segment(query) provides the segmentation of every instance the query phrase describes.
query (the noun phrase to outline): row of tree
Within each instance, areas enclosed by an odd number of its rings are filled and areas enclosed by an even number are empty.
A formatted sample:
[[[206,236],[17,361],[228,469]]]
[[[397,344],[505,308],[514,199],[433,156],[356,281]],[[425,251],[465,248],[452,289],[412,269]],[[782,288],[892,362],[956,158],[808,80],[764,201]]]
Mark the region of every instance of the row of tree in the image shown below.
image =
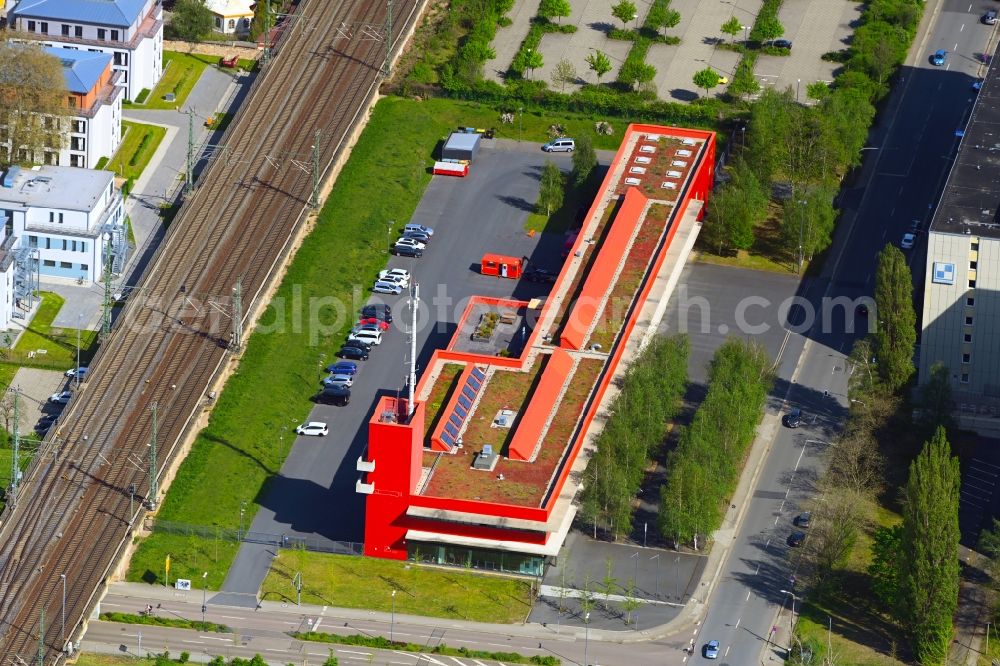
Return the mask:
[[[773,379],[772,364],[763,346],[758,343],[731,338],[717,350],[710,365],[707,394],[689,426],[682,429],[677,447],[667,458],[667,479],[661,491],[659,518],[661,533],[676,543],[691,543],[696,550],[703,539],[720,526],[744,465],[747,452],[754,438]]]
[[[678,414],[686,387],[689,344],[688,336],[679,335],[671,337],[656,337],[628,371],[622,383],[622,389],[610,408],[610,415],[598,440],[595,453],[589,461],[585,472],[580,514],[583,519],[594,526],[595,535],[599,525],[604,525],[612,535],[630,533],[632,526],[633,502],[651,460],[662,445],[668,424]]]
[[[850,565],[853,550],[862,533],[872,532],[871,561],[867,571],[869,588],[881,614],[897,626],[906,637],[918,664],[944,664],[952,633],[952,618],[957,606],[959,574],[958,550],[958,500],[960,481],[958,460],[952,456],[945,429],[952,424],[950,387],[947,367],[936,366],[919,394],[919,418],[913,421],[909,395],[914,368],[915,318],[912,297],[912,276],[900,250],[888,245],[879,255],[875,291],[874,332],[856,343],[849,362],[851,410],[845,429],[828,454],[828,467],[819,484],[820,499],[812,505],[813,523],[803,554],[812,595],[838,595],[842,588],[841,572]],[[892,477],[882,450],[891,441],[897,458],[908,454],[898,443],[905,438],[926,441],[911,464],[902,497],[902,523],[872,530],[878,498],[895,494],[885,492],[885,480]],[[834,664],[838,662],[821,641],[807,641],[807,645],[798,644],[791,663],[805,663],[806,655],[812,655],[813,663]]]

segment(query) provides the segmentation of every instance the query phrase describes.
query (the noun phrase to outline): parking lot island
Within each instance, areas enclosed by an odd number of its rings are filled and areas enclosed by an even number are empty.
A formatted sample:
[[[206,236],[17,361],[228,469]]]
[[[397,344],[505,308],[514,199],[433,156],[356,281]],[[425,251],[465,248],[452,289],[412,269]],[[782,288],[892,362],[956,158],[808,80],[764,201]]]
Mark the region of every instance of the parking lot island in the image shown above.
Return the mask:
[[[649,125],[630,125],[547,297],[526,300],[480,296],[471,298],[447,347],[435,350],[415,388],[413,404],[405,397],[383,396],[368,423],[368,445],[357,461],[356,491],[365,495],[365,555],[538,575],[547,559],[556,556],[576,513],[573,498],[579,489],[584,453],[603,424],[602,403],[616,392],[613,380],[623,372],[662,314],[661,305],[675,278],[693,242],[715,174],[715,136],[713,132]]]

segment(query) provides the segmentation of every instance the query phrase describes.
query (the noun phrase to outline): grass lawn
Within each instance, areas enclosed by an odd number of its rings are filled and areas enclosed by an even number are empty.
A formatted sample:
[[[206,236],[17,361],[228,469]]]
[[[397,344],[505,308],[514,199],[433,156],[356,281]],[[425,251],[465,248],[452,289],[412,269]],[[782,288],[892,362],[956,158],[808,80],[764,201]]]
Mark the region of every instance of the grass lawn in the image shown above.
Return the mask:
[[[144,104],[126,104],[124,108],[137,108],[169,110],[182,107],[187,97],[199,79],[206,66],[217,63],[219,58],[205,55],[187,54],[164,50],[163,57],[164,70],[160,80],[147,98]],[[166,102],[163,96],[172,92],[175,96],[175,102]]]
[[[75,666],[153,666],[157,663],[155,659],[147,658],[142,658],[81,652],[76,656]],[[131,644],[130,649],[134,650],[136,646]]]
[[[61,328],[52,328],[52,323],[65,301],[60,295],[52,292],[41,292],[42,302],[28,327],[20,336],[13,351],[26,354],[31,351],[47,350],[42,359],[46,364],[63,365],[67,368],[76,366],[77,340],[77,329]],[[94,354],[97,332],[85,329],[80,332],[81,363],[85,363]]]
[[[772,202],[769,207],[769,217],[755,229],[755,241],[750,250],[740,250],[733,254],[720,255],[711,249],[706,247],[699,241],[697,248],[697,261],[710,264],[722,265],[781,273],[795,273],[797,269],[797,256],[788,250],[781,237],[780,222],[781,208]],[[808,269],[809,261],[803,263],[803,275]]]
[[[838,583],[822,596],[810,594],[798,612],[797,629],[804,643],[813,642],[824,649],[827,644],[829,623],[832,618],[830,638],[837,662],[854,666],[903,666],[906,662],[906,641],[899,636],[899,630],[879,613],[871,593],[867,568],[871,560],[870,551],[873,536],[870,532],[863,532],[852,549],[845,569],[838,573]],[[880,507],[875,516],[875,527],[892,525],[902,520],[898,514]]]
[[[383,234],[386,220],[409,220],[431,177],[432,152],[455,125],[493,125],[499,113],[483,105],[442,100],[416,101],[396,97],[381,100],[324,206],[316,227],[294,258],[273,302],[283,304],[264,314],[264,322],[290,321],[292,303],[321,302],[313,326],[270,326],[269,332],[252,335],[238,370],[219,397],[207,428],[200,434],[188,458],[182,464],[158,515],[163,520],[236,530],[239,526],[241,501],[247,501],[247,526],[265,493],[267,480],[278,472],[294,440],[292,428],[309,414],[317,387],[317,361],[330,360],[354,319],[336,321],[336,309],[328,303],[330,296],[338,297],[352,310],[351,293],[356,285],[370,283],[387,260]],[[172,557],[171,577],[198,578],[208,570],[210,585],[219,586],[236,552],[234,544],[215,544],[213,539],[155,533],[139,546],[128,575],[129,580],[159,581],[165,556]],[[551,116],[529,122],[525,116],[525,136],[540,141],[549,123],[558,122],[581,129],[592,124],[589,120]],[[328,258],[334,254],[344,259],[331,266]],[[293,285],[300,293],[293,298]]]
[[[581,207],[589,208],[600,182],[596,168],[589,179],[579,187],[572,184],[567,185],[562,206],[549,217],[541,213],[533,212],[529,214],[524,226],[525,231],[556,233],[564,233],[573,228],[579,226],[578,219],[578,212]]]
[[[302,571],[303,586],[302,603],[322,604],[337,607],[362,608],[388,612],[392,609],[392,590],[397,590],[394,610],[398,613],[497,623],[523,622],[531,608],[530,585],[527,581],[504,577],[425,567],[392,560],[281,550],[262,587],[262,599],[296,601],[296,595],[292,580],[296,572]]]
[[[137,179],[148,164],[166,133],[166,128],[159,126],[122,120],[122,126],[125,134],[118,150],[106,166],[125,179]]]

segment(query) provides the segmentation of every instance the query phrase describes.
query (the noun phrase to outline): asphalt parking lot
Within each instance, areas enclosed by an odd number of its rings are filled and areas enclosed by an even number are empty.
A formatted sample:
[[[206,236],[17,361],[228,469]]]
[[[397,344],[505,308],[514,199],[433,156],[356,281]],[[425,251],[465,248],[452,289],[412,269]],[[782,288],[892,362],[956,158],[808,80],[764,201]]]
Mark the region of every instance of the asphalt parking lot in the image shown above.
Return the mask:
[[[537,195],[541,169],[548,158],[569,172],[571,157],[542,153],[539,145],[492,139],[485,142],[467,178],[434,177],[410,220],[398,220],[398,229],[408,222],[428,225],[436,230],[421,259],[389,257],[388,266],[408,269],[420,288],[421,309],[417,329],[417,370],[419,374],[434,350],[447,344],[470,295],[509,296],[526,299],[544,294],[550,286],[483,276],[475,272],[483,254],[491,252],[529,258],[529,263],[540,267],[559,268],[564,238],[563,234],[527,234],[523,227]],[[279,474],[271,479],[249,532],[265,541],[268,534],[304,540],[313,545],[332,547],[335,542],[362,542],[364,527],[364,496],[355,493],[356,461],[363,454],[367,439],[367,424],[377,397],[406,391],[408,340],[402,329],[411,319],[404,295],[374,299],[391,305],[394,322],[368,360],[360,363],[349,406],[316,405],[307,420],[329,422],[329,436],[298,438]],[[265,576],[273,544],[244,543],[223,587],[226,593],[254,594]],[[610,161],[611,153],[598,152],[598,158],[604,166]],[[326,364],[337,360],[330,349]]]

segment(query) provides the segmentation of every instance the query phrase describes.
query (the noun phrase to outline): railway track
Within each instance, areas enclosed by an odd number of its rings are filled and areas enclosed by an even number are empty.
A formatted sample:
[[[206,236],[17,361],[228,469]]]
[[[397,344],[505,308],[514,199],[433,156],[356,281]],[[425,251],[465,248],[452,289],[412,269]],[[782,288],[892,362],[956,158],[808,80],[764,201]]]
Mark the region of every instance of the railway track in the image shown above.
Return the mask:
[[[206,167],[194,193],[180,210],[136,292],[90,367],[91,371],[23,478],[20,493],[8,507],[0,527],[0,662],[3,666],[58,661],[67,640],[76,636],[125,546],[142,508],[130,515],[132,486],[140,497],[150,495],[148,464],[155,414],[160,471],[171,465],[177,444],[208,402],[204,394],[228,359],[234,285],[239,281],[247,297],[243,313],[251,312],[273,277],[306,213],[313,179],[301,165],[309,161],[316,145],[323,173],[341,152],[358,115],[375,92],[385,47],[382,41],[343,39],[343,26],[385,24],[386,3],[361,0],[303,0],[275,56],[257,82],[223,138],[224,151]],[[420,0],[394,0],[394,44],[408,28]],[[66,586],[65,629],[62,625],[63,574]]]

